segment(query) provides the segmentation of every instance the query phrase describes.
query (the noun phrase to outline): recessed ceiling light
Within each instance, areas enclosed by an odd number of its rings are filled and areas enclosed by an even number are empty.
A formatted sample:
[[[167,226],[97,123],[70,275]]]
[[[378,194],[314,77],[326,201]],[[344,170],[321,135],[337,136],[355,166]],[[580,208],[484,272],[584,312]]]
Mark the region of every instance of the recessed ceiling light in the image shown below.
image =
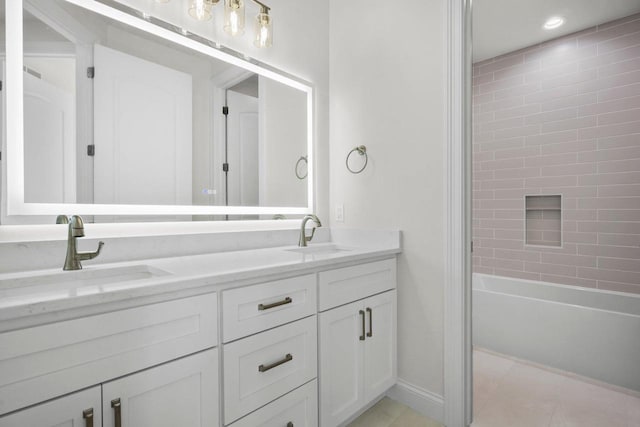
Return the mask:
[[[544,29],[549,30],[555,29],[561,26],[565,23],[565,19],[559,16],[555,16],[550,18],[546,21],[544,25]]]

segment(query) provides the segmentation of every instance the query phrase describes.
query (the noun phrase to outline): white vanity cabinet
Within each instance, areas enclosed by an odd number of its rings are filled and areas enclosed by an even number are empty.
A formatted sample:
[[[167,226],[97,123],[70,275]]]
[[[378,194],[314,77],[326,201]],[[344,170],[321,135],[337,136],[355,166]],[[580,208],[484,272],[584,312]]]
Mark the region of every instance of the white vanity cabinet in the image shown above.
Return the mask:
[[[351,262],[348,267],[334,268],[329,264],[306,270],[293,277],[289,274],[256,284],[250,282],[212,285],[208,293],[139,305],[0,333],[0,427],[217,427],[226,426],[249,427],[336,427],[342,425],[384,394],[396,381],[396,257],[373,262]]]
[[[218,425],[218,358],[216,349],[212,349],[112,381],[7,415],[0,418],[0,427],[58,427],[62,426],[87,427],[213,427]]]
[[[218,425],[218,350],[212,349],[109,382],[102,384],[102,399],[103,427],[212,427]]]
[[[101,426],[104,415],[105,426],[186,426],[218,426],[218,350],[212,348],[217,345],[218,315],[216,292],[142,306],[0,333],[0,426],[24,426],[43,427],[51,425]],[[82,418],[83,411],[93,407],[94,419]],[[102,397],[97,403],[89,392],[97,388]],[[117,409],[123,418],[119,425],[114,418]],[[111,400],[120,399],[120,405],[111,408]],[[175,423],[168,413],[173,413],[180,422]],[[33,420],[23,423],[13,420]]]
[[[287,407],[291,392],[317,377],[317,274],[308,274],[300,276],[224,291],[222,297],[224,376],[224,424],[229,424],[265,405],[260,411],[270,414],[277,408],[284,408],[284,417],[294,416],[297,411]],[[309,418],[316,421],[308,427],[317,425],[317,408],[305,407],[303,419]],[[273,417],[265,415],[267,421]],[[240,425],[246,425],[244,418]],[[252,414],[253,419],[259,416]]]
[[[335,283],[342,283],[342,298],[327,296],[325,300],[333,299],[336,306],[348,298],[357,300],[319,313],[319,342],[320,426],[333,427],[340,425],[394,385],[397,377],[396,348],[396,304],[395,259],[327,272],[325,276],[320,272],[320,300],[324,299],[322,294],[331,290]],[[369,288],[365,285],[368,280],[374,285]],[[373,296],[370,292],[384,291]]]
[[[79,427],[98,427],[102,425],[101,404],[101,386],[97,386],[56,399],[4,416],[0,418],[0,427],[58,427],[62,426]]]
[[[317,427],[318,423],[318,418],[317,381],[315,380],[300,387],[271,403],[257,410],[231,425],[232,427]]]

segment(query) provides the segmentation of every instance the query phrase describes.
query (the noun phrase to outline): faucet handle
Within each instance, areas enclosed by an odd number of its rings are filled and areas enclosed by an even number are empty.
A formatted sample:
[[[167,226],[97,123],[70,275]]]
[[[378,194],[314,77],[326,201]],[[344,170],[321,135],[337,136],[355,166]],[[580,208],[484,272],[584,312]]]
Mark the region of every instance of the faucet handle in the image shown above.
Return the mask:
[[[58,215],[56,219],[56,224],[69,224],[69,217],[66,215]]]
[[[104,242],[100,241],[99,242],[98,247],[96,251],[92,252],[79,252],[77,255],[78,259],[83,261],[88,260],[90,260],[96,258],[100,253],[104,245]]]
[[[309,242],[313,239],[315,232],[317,227],[313,227],[310,235],[305,237],[306,241]]]

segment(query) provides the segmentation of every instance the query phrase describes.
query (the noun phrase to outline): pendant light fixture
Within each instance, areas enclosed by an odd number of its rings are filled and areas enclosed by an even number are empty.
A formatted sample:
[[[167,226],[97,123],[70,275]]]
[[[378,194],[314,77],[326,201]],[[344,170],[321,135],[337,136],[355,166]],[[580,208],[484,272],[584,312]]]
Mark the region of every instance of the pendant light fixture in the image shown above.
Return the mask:
[[[260,5],[260,13],[256,16],[255,25],[255,34],[254,45],[259,48],[267,48],[272,46],[273,42],[273,35],[272,20],[269,14],[270,8],[264,4],[256,0],[252,0]]]
[[[211,10],[214,5],[218,3],[219,0],[191,0],[190,6],[188,12],[191,17],[199,21],[207,21],[212,18],[212,14]]]
[[[244,34],[245,30],[245,0],[224,0],[224,22],[223,26],[224,32],[232,36],[240,36]],[[253,44],[259,48],[267,48],[272,46],[273,42],[273,29],[271,16],[269,14],[271,8],[258,0],[251,0],[260,7],[260,11],[255,19],[254,26],[255,33]],[[200,21],[207,21],[212,19],[213,13],[212,9],[221,0],[190,0],[189,5],[188,14],[194,19]],[[156,3],[167,3],[171,0],[155,0]]]
[[[224,26],[223,28],[226,33],[235,36],[244,34],[245,26],[245,13],[244,0],[225,0],[224,17]]]

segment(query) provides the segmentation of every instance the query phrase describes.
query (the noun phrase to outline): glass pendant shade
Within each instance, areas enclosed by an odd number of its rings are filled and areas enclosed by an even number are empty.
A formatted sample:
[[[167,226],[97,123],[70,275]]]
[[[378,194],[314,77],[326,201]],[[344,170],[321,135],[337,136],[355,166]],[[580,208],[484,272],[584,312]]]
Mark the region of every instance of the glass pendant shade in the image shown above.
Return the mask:
[[[262,12],[257,15],[255,23],[255,36],[254,45],[259,48],[267,48],[272,46],[273,42],[273,35],[272,20],[268,13]]]
[[[210,1],[204,0],[192,0],[189,9],[189,15],[193,18],[199,21],[206,21],[211,19],[212,17],[211,9],[212,5]]]
[[[224,31],[228,34],[235,36],[244,34],[245,26],[245,9],[244,0],[225,0]]]

